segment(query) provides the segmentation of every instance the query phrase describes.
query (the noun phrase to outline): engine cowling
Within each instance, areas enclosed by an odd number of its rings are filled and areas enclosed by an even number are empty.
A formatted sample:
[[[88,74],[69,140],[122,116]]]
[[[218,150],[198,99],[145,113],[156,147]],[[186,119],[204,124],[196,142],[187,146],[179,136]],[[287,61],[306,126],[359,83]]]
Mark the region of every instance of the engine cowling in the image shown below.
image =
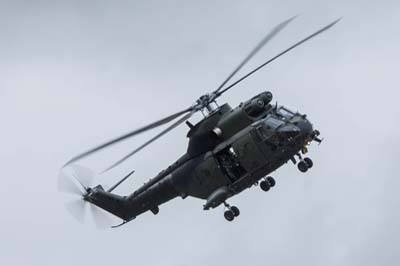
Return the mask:
[[[246,113],[250,116],[255,117],[262,113],[267,105],[271,102],[272,98],[272,93],[268,91],[266,91],[254,97],[248,101],[245,105],[244,109]]]

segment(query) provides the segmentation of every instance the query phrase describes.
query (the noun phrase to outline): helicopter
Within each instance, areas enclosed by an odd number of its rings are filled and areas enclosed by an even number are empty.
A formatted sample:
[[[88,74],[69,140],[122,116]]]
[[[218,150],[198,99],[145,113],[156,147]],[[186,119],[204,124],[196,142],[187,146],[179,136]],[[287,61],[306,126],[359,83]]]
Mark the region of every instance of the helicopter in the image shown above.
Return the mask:
[[[313,161],[308,157],[303,157],[308,151],[307,147],[313,142],[321,143],[320,132],[314,128],[306,114],[295,112],[284,106],[272,103],[273,97],[271,91],[264,91],[233,108],[227,102],[219,106],[216,100],[222,95],[237,84],[291,50],[334,26],[340,19],[334,21],[286,49],[229,85],[226,85],[236,73],[267,43],[292,21],[295,16],[282,22],[273,28],[221,84],[217,89],[200,97],[189,107],[84,152],[70,159],[62,168],[72,167],[72,178],[61,174],[58,183],[60,191],[74,193],[80,196],[79,201],[97,207],[122,219],[121,223],[112,227],[118,227],[131,221],[141,214],[149,211],[156,215],[160,210],[161,205],[177,197],[185,198],[189,196],[204,200],[203,210],[216,209],[219,205],[224,205],[224,218],[228,221],[232,221],[240,215],[239,207],[228,205],[228,199],[255,185],[259,185],[263,191],[268,191],[275,186],[276,182],[270,174],[288,162],[293,162],[301,172],[306,173],[313,165]],[[104,172],[114,168],[184,122],[189,128],[187,135],[189,139],[187,150],[181,157],[131,194],[124,196],[113,193],[114,190],[132,175],[134,171],[125,176],[109,189],[105,189],[102,185],[90,186],[94,174],[89,169],[75,164],[79,160],[132,137],[163,125],[170,124],[168,127],[110,166]],[[188,120],[197,112],[201,112],[205,118],[194,125]]]

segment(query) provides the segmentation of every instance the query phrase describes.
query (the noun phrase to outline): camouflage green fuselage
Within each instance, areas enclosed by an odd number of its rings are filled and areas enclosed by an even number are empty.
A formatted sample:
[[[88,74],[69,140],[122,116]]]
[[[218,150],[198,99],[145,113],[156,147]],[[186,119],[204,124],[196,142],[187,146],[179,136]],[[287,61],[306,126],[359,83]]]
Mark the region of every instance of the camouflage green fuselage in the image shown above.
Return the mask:
[[[152,209],[154,213],[158,212],[158,206],[178,196],[184,197],[189,196],[207,200],[205,209],[216,207],[226,199],[253,185],[261,179],[284,164],[308,144],[312,139],[313,129],[311,123],[307,120],[305,115],[294,113],[284,107],[270,104],[272,97],[270,93],[264,92],[233,109],[229,105],[225,104],[209,113],[204,119],[190,129],[188,133],[189,143],[187,151],[183,156],[170,166],[130,195],[123,197],[97,189],[93,191],[89,201],[126,220],[130,220],[142,213]]]

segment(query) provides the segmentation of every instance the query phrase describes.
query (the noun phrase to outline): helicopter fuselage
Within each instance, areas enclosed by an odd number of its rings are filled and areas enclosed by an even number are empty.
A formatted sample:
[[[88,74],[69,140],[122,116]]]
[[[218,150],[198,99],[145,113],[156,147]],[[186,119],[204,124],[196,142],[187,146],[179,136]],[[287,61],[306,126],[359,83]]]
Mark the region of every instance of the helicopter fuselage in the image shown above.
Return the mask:
[[[227,199],[251,186],[290,160],[295,160],[294,156],[305,150],[307,145],[315,138],[315,132],[312,125],[305,116],[297,112],[293,112],[283,106],[271,105],[272,95],[268,92],[264,92],[233,109],[227,103],[217,108],[195,126],[188,124],[191,128],[188,133],[189,143],[187,152],[178,160],[129,196],[121,197],[95,188],[88,200],[101,207],[128,221],[140,214],[149,210],[157,215],[160,205],[178,196],[184,198],[189,196],[206,200],[204,209],[215,208]]]

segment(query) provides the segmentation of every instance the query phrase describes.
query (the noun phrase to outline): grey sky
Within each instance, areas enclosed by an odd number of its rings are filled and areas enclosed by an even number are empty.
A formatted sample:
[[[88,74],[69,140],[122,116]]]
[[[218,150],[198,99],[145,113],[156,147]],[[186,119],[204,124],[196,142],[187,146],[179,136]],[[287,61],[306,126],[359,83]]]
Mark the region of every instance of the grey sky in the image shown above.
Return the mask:
[[[396,1],[89,1],[8,1],[0,0],[0,115],[2,123],[0,152],[2,179],[0,187],[1,235],[0,257],[3,265],[116,265],[121,264],[152,265],[398,265],[400,261],[398,249],[400,216],[399,177],[400,134],[399,119],[400,3]],[[230,224],[223,220],[222,209],[202,212],[202,201],[195,199],[178,199],[161,206],[159,215],[146,214],[118,230],[98,231],[92,223],[79,224],[62,208],[67,197],[56,192],[56,180],[60,166],[72,156],[96,144],[191,104],[200,95],[215,88],[271,27],[296,14],[301,15],[248,64],[242,74],[313,31],[343,15],[343,20],[332,29],[282,58],[243,83],[221,98],[220,103],[227,101],[233,106],[266,89],[271,90],[279,103],[306,113],[326,139],[321,146],[312,146],[310,153],[316,166],[304,176],[291,163],[276,172],[277,186],[269,194],[253,187],[230,201],[241,208],[241,217]],[[117,192],[127,194],[185,152],[187,127],[182,126],[100,180],[109,185],[132,168],[137,169],[134,178]],[[98,171],[145,139],[140,137],[85,161],[84,164]]]

